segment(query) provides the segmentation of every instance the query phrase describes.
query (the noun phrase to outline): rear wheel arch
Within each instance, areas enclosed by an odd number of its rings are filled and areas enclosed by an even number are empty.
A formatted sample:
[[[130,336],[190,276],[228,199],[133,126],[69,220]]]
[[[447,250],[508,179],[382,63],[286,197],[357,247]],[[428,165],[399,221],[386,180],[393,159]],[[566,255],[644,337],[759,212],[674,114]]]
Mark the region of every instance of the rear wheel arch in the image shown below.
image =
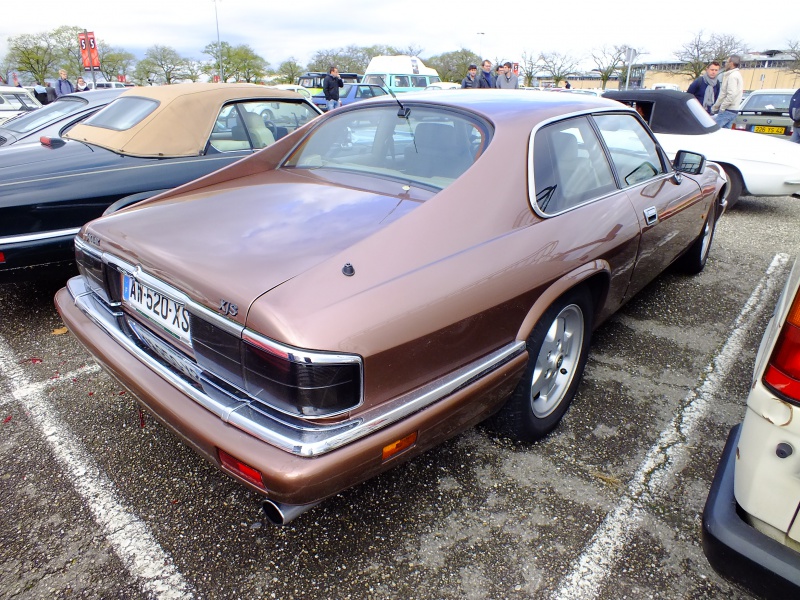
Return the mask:
[[[748,193],[746,187],[742,173],[734,166],[727,163],[718,163],[724,170],[728,180],[727,186],[729,190],[727,198],[728,204],[727,206],[729,209],[736,205],[741,195]]]
[[[548,309],[562,297],[576,288],[582,286],[587,288],[594,306],[595,323],[603,313],[602,308],[605,304],[610,285],[610,278],[611,268],[606,261],[598,260],[581,267],[563,276],[551,284],[536,300],[528,312],[517,333],[516,340],[523,341],[528,339],[533,329]]]

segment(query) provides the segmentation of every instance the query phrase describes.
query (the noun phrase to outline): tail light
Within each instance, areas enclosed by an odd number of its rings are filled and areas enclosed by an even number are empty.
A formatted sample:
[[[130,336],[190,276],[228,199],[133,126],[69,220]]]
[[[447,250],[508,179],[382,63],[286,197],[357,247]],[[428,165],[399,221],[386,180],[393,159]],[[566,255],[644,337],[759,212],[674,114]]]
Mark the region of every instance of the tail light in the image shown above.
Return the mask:
[[[781,396],[795,403],[800,403],[800,292],[795,297],[769,361],[763,380],[766,385]]]
[[[745,131],[747,130],[747,125],[743,123],[734,123],[732,128],[736,130],[740,130]]]

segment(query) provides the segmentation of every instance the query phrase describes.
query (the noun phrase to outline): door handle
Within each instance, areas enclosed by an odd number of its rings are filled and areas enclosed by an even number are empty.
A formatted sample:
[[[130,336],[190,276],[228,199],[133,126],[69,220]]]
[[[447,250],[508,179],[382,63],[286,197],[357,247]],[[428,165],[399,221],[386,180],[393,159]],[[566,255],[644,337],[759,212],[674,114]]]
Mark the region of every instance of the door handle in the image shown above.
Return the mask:
[[[644,209],[643,213],[645,218],[645,221],[648,226],[655,225],[658,221],[658,213],[656,207],[649,207]]]

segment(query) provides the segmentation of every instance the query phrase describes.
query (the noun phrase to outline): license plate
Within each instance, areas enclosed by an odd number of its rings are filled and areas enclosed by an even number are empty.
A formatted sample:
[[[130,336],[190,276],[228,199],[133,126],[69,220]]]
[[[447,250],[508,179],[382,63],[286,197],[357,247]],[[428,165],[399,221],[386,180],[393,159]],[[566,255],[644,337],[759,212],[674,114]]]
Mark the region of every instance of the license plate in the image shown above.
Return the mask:
[[[191,337],[189,313],[183,304],[161,293],[146,286],[129,276],[123,274],[123,302],[149,321],[176,339],[191,346]]]
[[[133,323],[131,326],[140,339],[158,356],[173,368],[194,381],[200,383],[200,370],[198,366],[190,360],[171,348],[160,339],[148,331],[143,327]]]
[[[775,134],[782,135],[785,133],[785,127],[773,126],[754,126],[753,131],[757,133]]]

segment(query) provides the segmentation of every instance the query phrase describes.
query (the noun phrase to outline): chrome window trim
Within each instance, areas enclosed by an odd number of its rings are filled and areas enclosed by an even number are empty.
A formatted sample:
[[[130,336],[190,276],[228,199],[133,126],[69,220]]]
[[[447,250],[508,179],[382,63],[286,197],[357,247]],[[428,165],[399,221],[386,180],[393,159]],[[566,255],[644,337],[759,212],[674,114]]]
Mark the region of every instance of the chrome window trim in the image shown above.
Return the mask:
[[[46,240],[58,238],[62,237],[66,238],[75,236],[80,231],[80,227],[66,229],[20,235],[0,237],[0,246],[8,244],[23,243],[34,241]]]
[[[627,109],[623,106],[613,106],[611,107],[595,107],[555,116],[540,122],[531,130],[528,142],[527,164],[528,180],[528,198],[529,204],[536,215],[544,219],[548,219],[616,194],[620,192],[620,188],[568,208],[562,211],[553,213],[545,213],[538,206],[536,199],[536,185],[534,177],[534,144],[536,133],[545,126],[569,119],[583,116],[590,117],[594,114],[605,113],[625,113],[636,114],[633,109]],[[602,146],[603,141],[599,140]]]
[[[180,392],[214,414],[222,420],[267,443],[289,453],[304,457],[313,457],[325,454],[372,434],[438,402],[459,389],[483,377],[524,352],[526,345],[524,341],[514,341],[471,363],[422,387],[365,412],[356,417],[332,424],[286,418],[282,415],[265,414],[245,399],[225,393],[227,402],[216,400],[194,386],[145,352],[118,328],[117,319],[122,313],[105,306],[87,287],[83,277],[79,276],[69,280],[67,287],[78,309],[127,351]]]

